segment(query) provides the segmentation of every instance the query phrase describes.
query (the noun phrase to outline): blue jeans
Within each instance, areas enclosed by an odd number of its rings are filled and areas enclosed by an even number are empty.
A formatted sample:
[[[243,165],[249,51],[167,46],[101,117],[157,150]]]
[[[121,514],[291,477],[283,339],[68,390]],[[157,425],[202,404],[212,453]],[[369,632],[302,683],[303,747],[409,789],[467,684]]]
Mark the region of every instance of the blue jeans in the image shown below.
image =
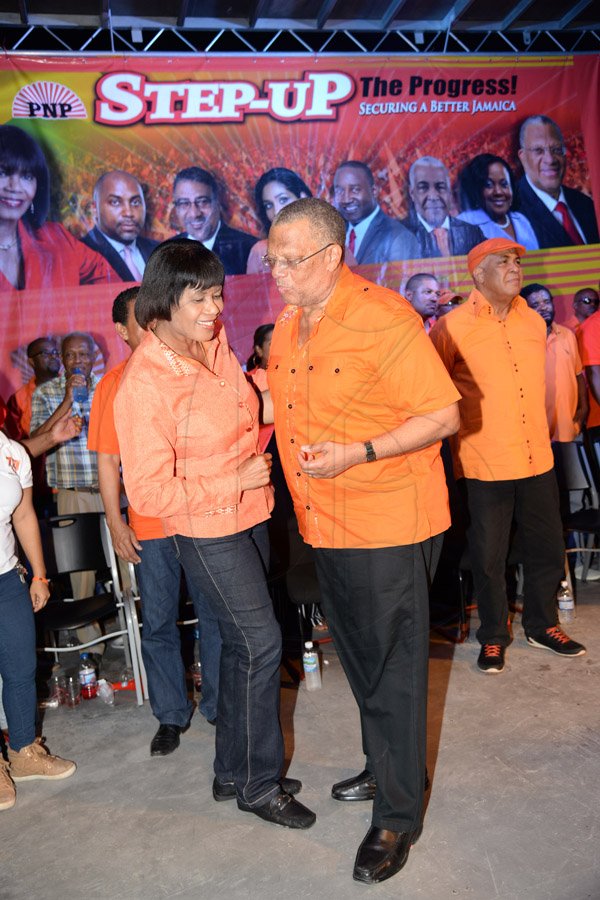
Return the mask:
[[[142,549],[137,570],[140,586],[143,617],[142,640],[142,655],[147,675],[152,712],[161,724],[187,725],[192,712],[192,703],[188,700],[181,650],[181,640],[177,622],[179,610],[181,567],[171,537],[140,541]],[[195,613],[201,625],[200,654],[203,678],[200,711],[209,720],[215,719],[217,712],[221,639],[218,622],[205,598],[192,582],[188,582],[188,589],[193,602]]]
[[[14,569],[0,576],[0,673],[3,682],[2,699],[8,726],[11,751],[19,751],[35,740],[36,696],[35,674],[36,670],[36,648],[34,616],[29,590],[21,580],[18,572]]]
[[[279,720],[281,633],[275,617],[265,578],[268,561],[268,536],[265,522],[258,526],[227,537],[198,539],[176,535],[174,540],[188,583],[194,583],[207,599],[219,621],[222,642],[214,772],[219,782],[235,782],[238,799],[251,807],[265,804],[280,791],[279,781],[284,760],[283,740]]]

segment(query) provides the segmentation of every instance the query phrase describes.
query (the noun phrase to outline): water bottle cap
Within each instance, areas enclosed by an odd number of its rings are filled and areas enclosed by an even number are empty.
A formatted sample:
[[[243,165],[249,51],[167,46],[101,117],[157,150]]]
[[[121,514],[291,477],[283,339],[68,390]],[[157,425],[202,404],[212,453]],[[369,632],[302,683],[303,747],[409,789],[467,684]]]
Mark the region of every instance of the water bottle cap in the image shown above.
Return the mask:
[[[89,658],[89,654],[86,652],[85,652],[80,655],[80,659],[82,660],[86,660]]]
[[[311,641],[306,641],[304,647],[305,645],[305,649],[309,650],[313,648],[313,642]]]

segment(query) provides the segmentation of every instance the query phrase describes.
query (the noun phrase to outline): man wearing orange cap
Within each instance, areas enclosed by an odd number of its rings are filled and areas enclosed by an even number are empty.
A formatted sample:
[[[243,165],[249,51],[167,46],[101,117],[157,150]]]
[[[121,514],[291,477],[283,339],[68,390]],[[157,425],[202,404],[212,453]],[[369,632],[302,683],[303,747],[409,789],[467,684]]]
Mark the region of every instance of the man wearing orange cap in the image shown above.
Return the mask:
[[[464,477],[470,521],[468,536],[475,591],[481,623],[477,635],[482,646],[478,661],[480,671],[497,674],[503,670],[505,650],[510,641],[505,571],[513,522],[518,528],[520,557],[525,575],[525,596],[522,621],[528,645],[566,656],[580,656],[586,652],[582,645],[570,639],[557,625],[556,591],[564,571],[564,544],[545,406],[545,380],[546,326],[520,295],[522,284],[521,259],[526,249],[507,238],[494,238],[475,245],[466,258],[475,286],[466,303],[437,323],[430,336],[462,397],[460,404],[461,424],[453,444],[456,477]]]

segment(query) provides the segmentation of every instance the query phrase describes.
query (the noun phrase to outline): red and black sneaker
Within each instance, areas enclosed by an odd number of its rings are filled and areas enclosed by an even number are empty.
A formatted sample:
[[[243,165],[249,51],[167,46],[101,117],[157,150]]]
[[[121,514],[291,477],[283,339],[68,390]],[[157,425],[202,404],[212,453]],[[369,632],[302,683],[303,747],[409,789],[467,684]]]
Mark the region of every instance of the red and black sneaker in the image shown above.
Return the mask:
[[[485,673],[496,674],[503,672],[505,662],[505,647],[495,644],[484,644],[481,649],[477,662],[478,668]]]
[[[549,650],[559,655],[567,657],[574,657],[583,655],[587,652],[585,646],[569,638],[559,626],[553,626],[548,628],[540,635],[528,635],[527,640],[528,644],[535,647]]]

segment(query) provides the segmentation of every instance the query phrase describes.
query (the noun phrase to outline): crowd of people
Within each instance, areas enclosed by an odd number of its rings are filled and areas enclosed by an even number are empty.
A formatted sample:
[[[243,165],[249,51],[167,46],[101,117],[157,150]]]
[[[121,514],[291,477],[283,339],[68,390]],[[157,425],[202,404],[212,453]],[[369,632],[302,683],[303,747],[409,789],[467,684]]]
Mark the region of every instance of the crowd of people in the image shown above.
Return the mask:
[[[555,461],[586,425],[600,428],[600,318],[598,293],[591,287],[574,295],[576,332],[555,324],[551,290],[540,283],[523,286],[522,260],[547,231],[564,230],[564,244],[598,240],[584,196],[563,188],[565,146],[555,122],[535,116],[521,128],[521,157],[534,204],[556,193],[552,223],[514,210],[515,181],[502,157],[480,155],[461,184],[476,216],[454,215],[449,172],[439,158],[422,156],[409,169],[410,213],[400,222],[379,207],[376,180],[366,164],[348,159],[336,168],[331,203],[313,196],[309,185],[289,169],[271,169],[258,182],[255,198],[266,236],[261,241],[225,223],[213,173],[194,165],[178,172],[172,189],[177,236],[159,243],[143,236],[146,202],[140,181],[121,169],[103,174],[94,187],[95,226],[80,245],[82,266],[68,270],[81,281],[83,269],[105,279],[140,283],[116,295],[111,315],[116,331],[133,353],[100,380],[93,373],[95,343],[85,331],[69,333],[60,344],[41,336],[27,347],[33,380],[9,399],[0,472],[11,488],[2,516],[0,671],[9,735],[8,761],[0,762],[0,809],[12,806],[19,777],[66,778],[76,766],[51,755],[35,737],[35,669],[33,613],[49,599],[33,504],[29,455],[47,454],[39,478],[59,513],[105,512],[116,554],[138,568],[143,619],[142,650],[157,729],[149,745],[153,757],[175,752],[194,712],[187,696],[177,623],[182,578],[201,624],[204,681],[200,711],[216,729],[212,796],[277,825],[303,829],[313,826],[317,815],[297,799],[302,782],[283,775],[283,740],[279,718],[281,635],[268,585],[274,463],[281,467],[302,539],[312,550],[324,614],[359,710],[365,759],[362,772],[331,787],[336,801],[373,801],[372,823],[356,854],[353,878],[377,884],[399,872],[423,829],[430,588],[451,519],[441,441],[451,448],[456,483],[469,521],[467,536],[480,621],[477,671],[501,675],[510,641],[505,572],[511,544],[516,540],[525,580],[523,625],[528,646],[574,659],[587,651],[558,626],[555,596],[566,566]],[[1,127],[0,148],[14,147],[0,170],[0,227],[13,257],[0,257],[4,277],[17,289],[31,282],[24,232],[44,241],[43,170],[36,143],[11,126]],[[277,321],[257,328],[245,373],[228,343],[223,322],[225,275],[269,271],[285,306]],[[351,271],[356,263],[465,254],[474,289],[463,299],[426,270],[409,277],[402,296]],[[17,561],[13,527],[28,558],[33,576],[29,593]],[[95,573],[80,573],[73,582],[74,599],[92,594]],[[18,630],[22,660],[16,667],[11,635]],[[122,489],[130,505],[126,521],[122,514]]]

